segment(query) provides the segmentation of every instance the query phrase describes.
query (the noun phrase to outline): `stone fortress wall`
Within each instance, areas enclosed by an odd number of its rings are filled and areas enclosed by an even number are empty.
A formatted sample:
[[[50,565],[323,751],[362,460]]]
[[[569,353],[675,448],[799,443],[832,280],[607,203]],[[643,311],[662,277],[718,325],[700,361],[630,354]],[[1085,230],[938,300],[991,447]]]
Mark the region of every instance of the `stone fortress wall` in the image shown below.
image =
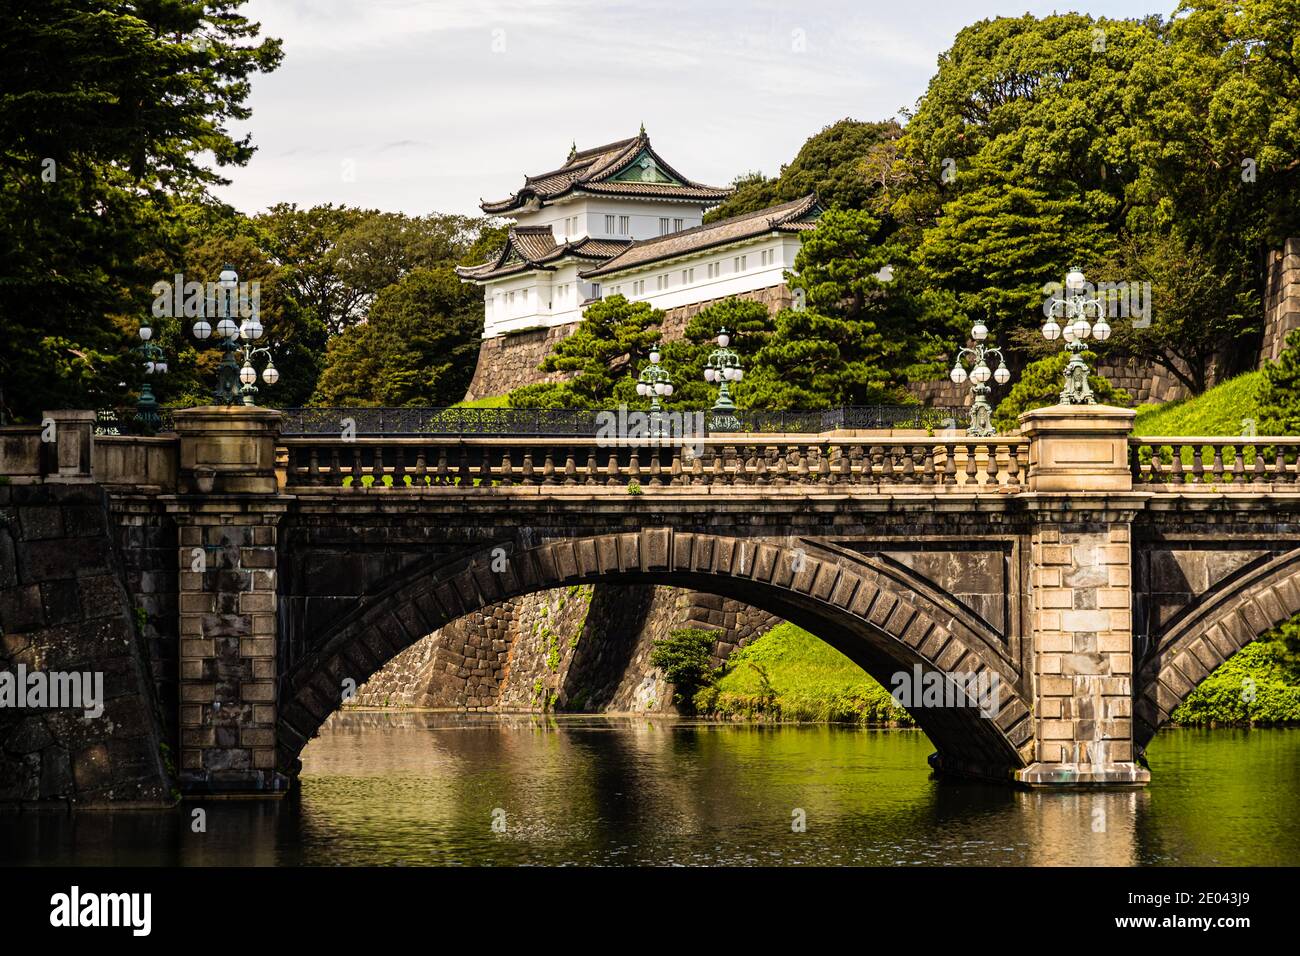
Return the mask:
[[[712,657],[715,666],[779,622],[775,616],[719,596],[676,588],[635,585],[574,586],[564,590],[540,592],[496,605],[454,622],[408,648],[359,688],[352,706],[365,708],[408,707],[479,712],[522,712],[557,709],[621,713],[674,711],[673,687],[649,661],[654,642],[681,628],[716,631]]]

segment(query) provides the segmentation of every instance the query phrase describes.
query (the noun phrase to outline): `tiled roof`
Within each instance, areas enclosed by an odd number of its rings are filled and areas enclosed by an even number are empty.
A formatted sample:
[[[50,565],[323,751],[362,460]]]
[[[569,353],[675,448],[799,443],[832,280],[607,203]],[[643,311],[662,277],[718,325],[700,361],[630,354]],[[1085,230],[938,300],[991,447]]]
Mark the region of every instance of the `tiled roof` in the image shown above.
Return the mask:
[[[651,147],[649,137],[643,132],[636,137],[581,151],[573,152],[563,166],[551,171],[526,177],[524,186],[505,200],[481,202],[480,207],[487,214],[504,214],[521,208],[533,199],[548,202],[575,191],[612,195],[680,199],[712,204],[719,202],[729,194],[730,188],[709,186],[688,180],[670,167]],[[660,170],[678,182],[674,183],[643,183],[632,181],[608,181],[612,177],[625,171],[644,151],[649,151]]]
[[[821,210],[816,194],[810,194],[799,199],[761,210],[651,239],[635,241],[617,254],[591,269],[580,273],[584,279],[646,265],[777,231],[796,232],[812,229]]]
[[[628,246],[630,240],[597,239],[585,237],[572,242],[556,243],[550,226],[516,227],[509,231],[506,243],[494,259],[476,266],[458,266],[455,271],[463,279],[479,281],[530,271],[553,268],[552,264],[569,257],[599,262],[616,255]]]

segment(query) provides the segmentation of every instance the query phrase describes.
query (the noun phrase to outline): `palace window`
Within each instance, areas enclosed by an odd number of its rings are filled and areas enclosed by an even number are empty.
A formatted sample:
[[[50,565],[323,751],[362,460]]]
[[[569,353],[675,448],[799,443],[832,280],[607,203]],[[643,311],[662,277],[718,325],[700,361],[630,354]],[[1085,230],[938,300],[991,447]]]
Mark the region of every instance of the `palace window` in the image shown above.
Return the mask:
[[[601,299],[601,287],[600,283],[591,283],[591,299]]]
[[[676,218],[672,221],[674,222],[673,231],[682,231],[684,222],[682,218]]]
[[[670,219],[667,217],[661,217],[659,220],[659,233],[661,236],[670,233]]]
[[[721,262],[717,262],[713,263],[709,263],[707,267],[707,278],[711,279],[718,278],[721,273]]]
[[[630,216],[619,216],[618,219],[619,231],[619,235],[625,236],[629,235],[630,229]]]
[[[739,256],[734,258],[734,272],[740,272],[746,270],[746,256]]]
[[[661,291],[668,287],[669,278],[667,274],[657,276],[657,289]]]
[[[694,282],[694,268],[691,268],[682,270],[682,280],[683,286]]]
[[[613,235],[615,226],[615,215],[605,215],[605,230],[608,235]]]

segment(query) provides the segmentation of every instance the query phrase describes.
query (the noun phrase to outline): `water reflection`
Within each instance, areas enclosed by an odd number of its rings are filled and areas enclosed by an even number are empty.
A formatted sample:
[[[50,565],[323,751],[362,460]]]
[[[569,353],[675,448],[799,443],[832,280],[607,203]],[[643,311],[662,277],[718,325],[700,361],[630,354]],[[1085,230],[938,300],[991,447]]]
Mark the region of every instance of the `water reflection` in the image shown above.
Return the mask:
[[[1300,733],[1282,730],[1165,732],[1149,750],[1155,778],[1149,790],[1102,793],[1023,792],[995,785],[932,779],[925,760],[932,748],[921,732],[821,726],[737,725],[657,718],[631,718],[349,713],[335,716],[303,754],[302,790],[281,801],[202,801],[168,812],[0,814],[0,858],[3,862],[102,864],[434,864],[1029,865],[1290,864],[1300,862],[1300,836],[1288,813],[1300,794]],[[192,833],[194,809],[206,811],[206,833]],[[791,828],[799,810],[808,821],[805,833]]]

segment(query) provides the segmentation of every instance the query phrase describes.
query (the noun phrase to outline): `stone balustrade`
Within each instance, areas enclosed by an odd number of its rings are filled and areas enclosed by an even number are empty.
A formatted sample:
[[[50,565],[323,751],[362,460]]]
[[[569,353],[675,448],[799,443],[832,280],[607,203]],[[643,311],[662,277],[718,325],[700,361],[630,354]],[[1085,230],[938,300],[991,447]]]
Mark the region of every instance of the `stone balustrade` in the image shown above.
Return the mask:
[[[537,439],[458,439],[454,438],[352,439],[287,438],[281,441],[286,490],[336,489],[407,491],[454,487],[458,490],[569,486],[639,486],[650,489],[743,487],[869,489],[1015,493],[1021,489],[1028,461],[1026,441],[1018,437],[894,439],[873,444],[869,439],[838,440],[810,437],[736,435],[699,440],[698,445],[611,443],[589,438]]]
[[[1190,492],[1216,492],[1240,490],[1259,492],[1276,489],[1295,490],[1300,473],[1300,439],[1293,437],[1146,437],[1130,439],[1130,462],[1135,487],[1151,490]]]

